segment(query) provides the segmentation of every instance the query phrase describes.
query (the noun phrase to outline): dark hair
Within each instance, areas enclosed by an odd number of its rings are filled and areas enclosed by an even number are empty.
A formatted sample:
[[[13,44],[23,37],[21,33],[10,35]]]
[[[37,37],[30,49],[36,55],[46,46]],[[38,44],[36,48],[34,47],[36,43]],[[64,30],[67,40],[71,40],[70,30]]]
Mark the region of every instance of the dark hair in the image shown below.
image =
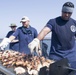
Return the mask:
[[[71,2],[67,2],[63,4],[63,8],[65,6],[74,8],[74,4]]]

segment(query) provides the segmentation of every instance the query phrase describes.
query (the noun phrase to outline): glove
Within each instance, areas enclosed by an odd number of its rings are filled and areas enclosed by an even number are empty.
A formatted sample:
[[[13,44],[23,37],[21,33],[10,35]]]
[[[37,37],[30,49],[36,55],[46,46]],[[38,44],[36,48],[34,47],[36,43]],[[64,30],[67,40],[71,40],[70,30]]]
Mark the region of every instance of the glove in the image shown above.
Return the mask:
[[[7,47],[7,45],[11,42],[9,38],[4,38],[0,44],[1,51],[2,50],[6,49],[4,48]]]
[[[39,39],[35,38],[32,42],[28,44],[28,48],[30,49],[32,54],[33,54],[35,48],[36,52],[38,52],[38,48],[40,43]]]

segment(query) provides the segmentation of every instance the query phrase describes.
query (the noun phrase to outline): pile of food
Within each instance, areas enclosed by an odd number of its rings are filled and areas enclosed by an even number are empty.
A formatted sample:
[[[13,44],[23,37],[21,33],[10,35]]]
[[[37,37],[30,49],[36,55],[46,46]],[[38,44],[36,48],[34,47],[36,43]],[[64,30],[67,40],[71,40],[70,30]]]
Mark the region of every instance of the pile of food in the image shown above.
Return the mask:
[[[47,59],[43,57],[34,56],[30,55],[28,55],[14,51],[10,50],[6,50],[4,51],[0,51],[0,60],[3,65],[4,66],[8,68],[9,67],[14,67],[14,72],[15,70],[16,74],[20,74],[27,73],[29,75],[37,75],[40,70],[40,68],[41,68],[45,66],[48,68],[50,64],[54,63],[54,61],[52,60]]]

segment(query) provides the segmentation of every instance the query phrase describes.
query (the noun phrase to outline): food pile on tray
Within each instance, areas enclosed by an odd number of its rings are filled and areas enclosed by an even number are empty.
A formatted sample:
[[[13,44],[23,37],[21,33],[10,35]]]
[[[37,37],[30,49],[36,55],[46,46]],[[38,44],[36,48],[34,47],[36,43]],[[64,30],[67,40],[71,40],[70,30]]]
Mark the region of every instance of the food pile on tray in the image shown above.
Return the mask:
[[[3,66],[8,67],[6,68],[11,67],[13,67],[15,72],[17,73],[15,74],[20,74],[27,73],[29,75],[37,75],[39,73],[40,69],[41,68],[45,66],[48,68],[50,64],[54,63],[54,61],[52,60],[47,59],[42,56],[42,57],[35,56],[23,54],[24,53],[20,53],[16,51],[10,50],[6,50],[4,51],[0,51],[0,60]]]

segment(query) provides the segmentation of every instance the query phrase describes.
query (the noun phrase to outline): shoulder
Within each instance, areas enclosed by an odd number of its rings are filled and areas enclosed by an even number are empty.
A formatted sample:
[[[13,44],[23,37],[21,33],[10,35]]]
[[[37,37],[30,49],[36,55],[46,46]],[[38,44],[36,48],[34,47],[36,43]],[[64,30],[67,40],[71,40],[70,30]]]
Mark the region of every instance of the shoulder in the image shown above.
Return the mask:
[[[31,26],[30,27],[31,29],[37,31],[36,28],[35,28]]]
[[[70,19],[71,21],[76,22],[76,20],[71,18]]]
[[[18,27],[16,30],[16,31],[20,31],[22,28],[23,27]]]
[[[55,23],[57,18],[58,19],[60,18],[58,17],[54,18],[53,18],[48,21],[47,24],[51,24],[51,25]]]
[[[22,29],[22,25],[21,27],[16,28],[18,29]]]
[[[45,27],[47,27],[51,29],[53,28],[56,23],[56,18],[58,17],[54,18],[51,19],[47,22]]]
[[[10,34],[11,32],[11,34],[15,31],[9,31],[8,34]]]
[[[54,20],[57,18],[52,18],[54,19],[50,19],[46,24],[46,26],[53,26],[54,25],[56,21]]]
[[[6,36],[7,37],[11,36],[14,32],[15,31],[9,31]]]
[[[51,19],[47,22],[54,22],[55,21],[55,17],[54,19]]]
[[[7,33],[11,32],[13,31],[10,31]]]
[[[70,21],[72,21],[76,26],[76,20],[75,20],[71,18],[70,17]]]

